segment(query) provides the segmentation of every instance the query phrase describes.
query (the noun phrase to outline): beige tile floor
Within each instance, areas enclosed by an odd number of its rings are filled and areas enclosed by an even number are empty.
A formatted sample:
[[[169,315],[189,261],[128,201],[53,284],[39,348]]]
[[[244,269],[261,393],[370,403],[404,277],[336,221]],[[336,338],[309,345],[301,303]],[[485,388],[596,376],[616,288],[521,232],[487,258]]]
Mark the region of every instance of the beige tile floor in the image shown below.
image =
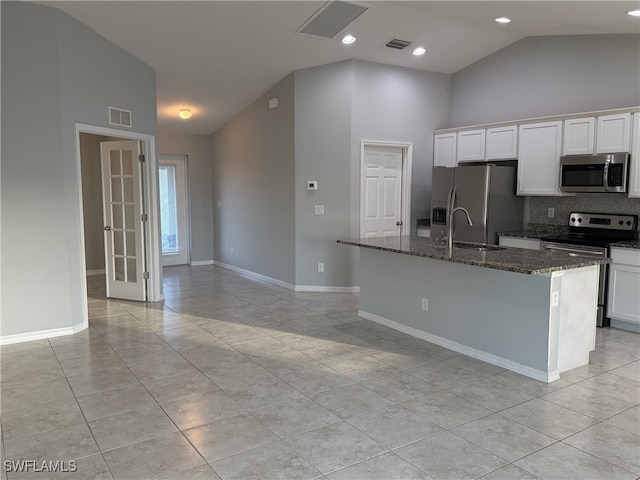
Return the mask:
[[[77,461],[76,473],[2,473],[2,478],[119,479],[372,479],[637,479],[640,473],[640,335],[613,329],[599,329],[597,345],[590,365],[565,373],[553,384],[544,384],[356,317],[358,296],[343,294],[296,293],[215,266],[166,268],[164,305],[106,300],[100,277],[89,277],[89,329],[75,335],[1,347],[2,459]]]

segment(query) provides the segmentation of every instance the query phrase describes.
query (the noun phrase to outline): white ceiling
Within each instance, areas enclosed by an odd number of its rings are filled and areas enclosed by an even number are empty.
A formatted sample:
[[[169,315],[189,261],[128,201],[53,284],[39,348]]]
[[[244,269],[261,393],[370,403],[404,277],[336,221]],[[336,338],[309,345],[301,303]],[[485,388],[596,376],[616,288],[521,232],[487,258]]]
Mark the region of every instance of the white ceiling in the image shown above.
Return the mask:
[[[295,33],[297,29],[326,2],[322,1],[120,1],[102,2],[84,1],[38,2],[59,8],[157,70],[158,127],[162,132],[210,134],[292,71],[352,58],[443,73],[453,73],[526,36],[545,35],[618,33],[640,33],[640,18],[629,17],[625,12],[640,7],[639,1],[373,1],[357,2],[371,8],[332,40]],[[412,41],[412,46],[424,46],[428,52],[422,57],[413,56],[410,48],[398,52],[382,45],[394,37]],[[349,47],[339,42],[344,33],[352,33],[359,40]],[[195,113],[189,121],[177,118],[179,108],[189,108]],[[497,16],[508,16],[513,20],[511,24],[501,25],[493,21]]]

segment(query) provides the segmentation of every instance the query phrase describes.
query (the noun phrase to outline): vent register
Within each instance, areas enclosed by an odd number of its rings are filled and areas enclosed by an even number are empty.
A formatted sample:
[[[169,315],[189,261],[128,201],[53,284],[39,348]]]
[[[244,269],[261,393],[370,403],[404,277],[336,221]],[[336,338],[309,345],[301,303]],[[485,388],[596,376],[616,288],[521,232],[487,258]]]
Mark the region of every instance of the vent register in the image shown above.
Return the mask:
[[[296,32],[330,39],[334,37],[357,19],[361,15],[369,9],[367,7],[350,2],[349,3],[335,0],[328,2],[306,21]],[[386,47],[401,50],[411,45],[410,41],[394,38],[385,44]]]
[[[368,9],[367,7],[355,4],[356,3],[337,1],[330,1],[324,5],[297,30],[300,33],[327,38],[332,38],[354,21]]]
[[[109,107],[108,111],[109,119],[109,124],[114,125],[128,127],[132,127],[131,115],[131,111],[126,110],[113,107]]]

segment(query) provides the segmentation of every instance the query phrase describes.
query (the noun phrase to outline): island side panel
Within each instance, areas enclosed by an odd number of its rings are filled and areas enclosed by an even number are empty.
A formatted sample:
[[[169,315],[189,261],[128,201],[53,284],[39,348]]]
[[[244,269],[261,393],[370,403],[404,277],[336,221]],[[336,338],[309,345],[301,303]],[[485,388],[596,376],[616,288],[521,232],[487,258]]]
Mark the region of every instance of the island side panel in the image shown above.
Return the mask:
[[[549,359],[551,278],[547,275],[529,275],[435,260],[413,256],[362,248],[360,254],[360,309],[365,317],[369,314],[418,330],[505,360],[508,365],[493,358],[488,360],[524,374],[545,381],[551,381],[557,378],[556,358]],[[429,299],[429,311],[422,310],[422,297]]]

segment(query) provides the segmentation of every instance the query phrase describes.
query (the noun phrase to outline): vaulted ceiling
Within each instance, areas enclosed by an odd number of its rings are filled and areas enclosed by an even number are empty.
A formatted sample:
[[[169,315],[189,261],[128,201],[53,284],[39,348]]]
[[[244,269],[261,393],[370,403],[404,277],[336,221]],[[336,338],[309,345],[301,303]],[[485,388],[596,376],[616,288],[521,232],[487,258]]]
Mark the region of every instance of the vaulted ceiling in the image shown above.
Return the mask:
[[[628,10],[640,8],[639,1],[372,1],[355,3],[367,6],[368,10],[333,38],[323,38],[295,32],[324,5],[323,1],[123,1],[100,2],[88,1],[39,2],[62,10],[157,70],[158,123],[160,131],[187,133],[210,134],[292,71],[352,58],[443,73],[453,73],[526,36],[625,33],[640,33],[640,19],[625,14]],[[412,41],[412,46],[404,50],[394,50],[384,46],[392,37]],[[190,120],[180,120],[177,115],[180,108],[190,108],[194,114]],[[344,46],[340,40],[347,32],[358,38],[354,44]],[[422,46],[428,51],[420,58],[411,54],[415,46]],[[494,19],[503,16],[513,19],[510,24],[497,24]]]

